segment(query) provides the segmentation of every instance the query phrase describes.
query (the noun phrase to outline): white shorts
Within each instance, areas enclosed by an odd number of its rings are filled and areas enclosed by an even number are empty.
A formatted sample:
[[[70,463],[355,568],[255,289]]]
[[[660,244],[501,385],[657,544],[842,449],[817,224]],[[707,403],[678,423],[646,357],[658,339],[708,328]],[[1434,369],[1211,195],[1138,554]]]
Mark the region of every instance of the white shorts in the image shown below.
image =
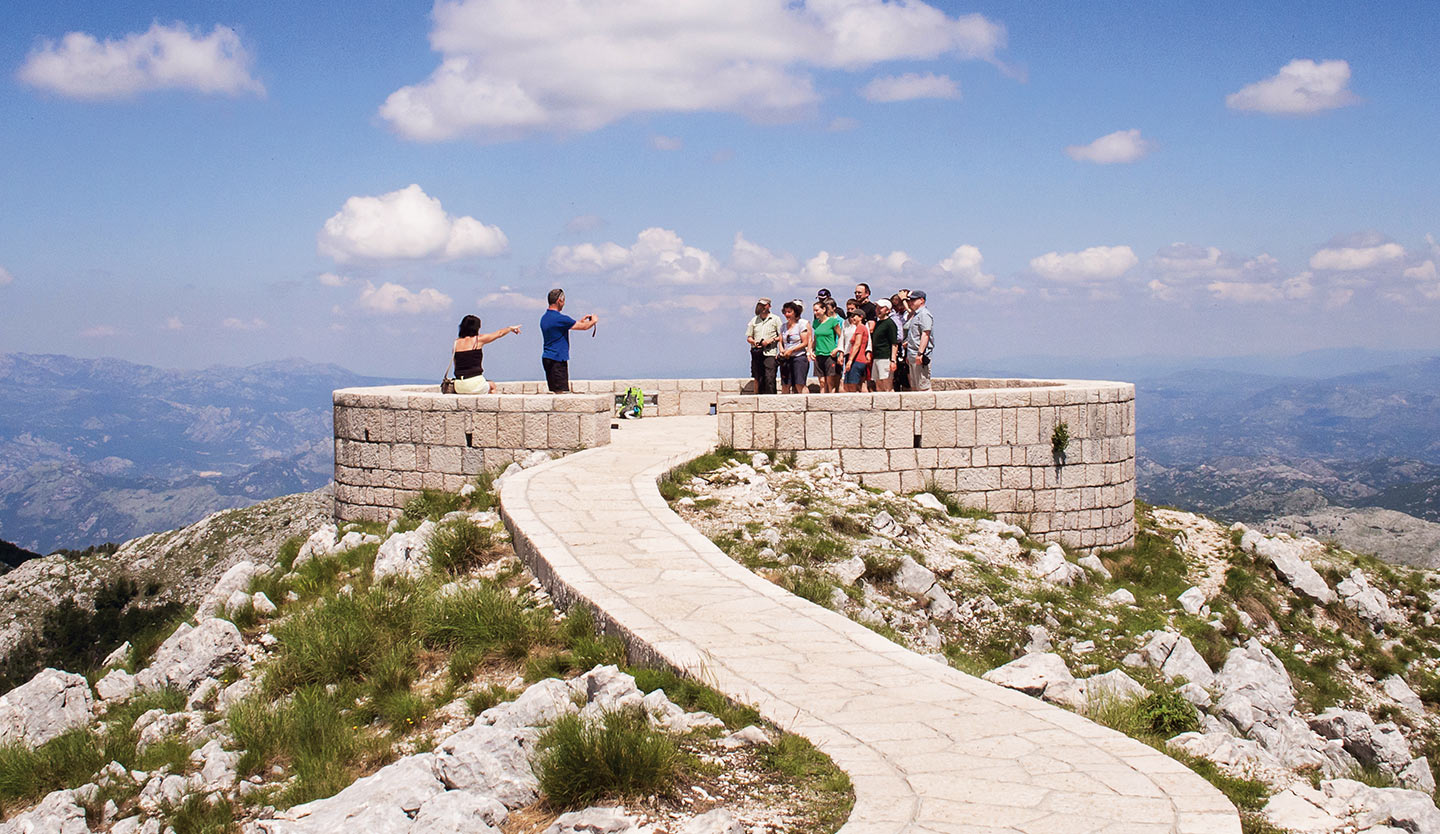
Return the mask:
[[[484,375],[474,376],[455,380],[455,390],[457,394],[481,394],[488,395],[490,392],[489,383]]]
[[[874,359],[872,367],[872,379],[875,381],[884,381],[892,378],[892,361],[888,359]]]

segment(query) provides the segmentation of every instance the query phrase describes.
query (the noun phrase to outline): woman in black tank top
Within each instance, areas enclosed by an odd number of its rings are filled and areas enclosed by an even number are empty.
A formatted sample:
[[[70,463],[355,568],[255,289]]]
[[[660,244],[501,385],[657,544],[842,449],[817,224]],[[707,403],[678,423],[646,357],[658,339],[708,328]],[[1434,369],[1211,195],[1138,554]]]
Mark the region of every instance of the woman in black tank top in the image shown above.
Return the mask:
[[[455,393],[468,394],[494,394],[497,386],[485,378],[483,371],[483,346],[511,333],[520,334],[520,325],[514,325],[486,334],[480,334],[481,318],[467,314],[460,323],[458,336],[453,346],[453,361],[455,373]]]

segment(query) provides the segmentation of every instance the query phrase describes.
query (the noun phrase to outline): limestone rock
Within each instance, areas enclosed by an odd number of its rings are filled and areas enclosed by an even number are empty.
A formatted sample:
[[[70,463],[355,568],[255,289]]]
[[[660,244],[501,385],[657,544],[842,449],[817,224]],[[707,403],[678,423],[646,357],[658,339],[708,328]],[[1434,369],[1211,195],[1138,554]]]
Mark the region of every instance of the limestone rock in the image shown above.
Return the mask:
[[[246,591],[255,575],[262,570],[251,561],[241,561],[227,570],[213,587],[205,596],[197,607],[196,620],[200,621],[221,612],[233,594]]]
[[[227,667],[240,662],[245,656],[243,639],[235,625],[227,620],[211,617],[192,628],[184,624],[160,645],[149,667],[136,674],[136,685],[144,691],[173,686],[188,694],[207,678],[220,676]]]
[[[132,696],[136,688],[135,677],[122,669],[113,669],[95,683],[95,692],[102,701],[123,701]]]
[[[642,830],[635,819],[629,816],[622,807],[592,807],[585,810],[563,814],[550,826],[546,828],[544,834],[631,834]]]
[[[1078,559],[1077,563],[1083,568],[1102,577],[1103,579],[1108,580],[1112,578],[1112,574],[1099,558],[1093,554],[1088,554]]]
[[[496,799],[467,791],[452,790],[433,796],[422,804],[409,831],[427,834],[498,834],[500,825],[508,818],[508,810]]]
[[[1417,791],[1395,788],[1374,788],[1354,780],[1336,779],[1321,782],[1321,790],[1333,806],[1343,808],[1352,816],[1356,827],[1362,830],[1387,825],[1409,832],[1440,832],[1440,813],[1431,797]]]
[[[1242,770],[1258,766],[1276,771],[1283,769],[1280,762],[1255,741],[1237,737],[1221,729],[1203,733],[1195,732],[1183,733],[1168,740],[1166,745],[1195,756],[1207,759],[1229,769]]]
[[[200,766],[198,776],[203,789],[207,791],[224,790],[232,787],[238,778],[237,769],[241,756],[239,752],[224,751],[220,741],[212,739],[200,748],[191,753],[190,760]]]
[[[771,740],[768,734],[760,727],[753,725],[748,726],[733,732],[720,739],[716,744],[725,749],[739,749],[770,744]]]
[[[1396,776],[1409,765],[1412,758],[1408,743],[1395,725],[1389,722],[1375,723],[1367,713],[1331,707],[1309,720],[1309,726],[1323,737],[1340,741],[1346,750],[1362,764],[1379,768]]]
[[[1270,538],[1254,530],[1247,530],[1242,537],[1241,547],[1269,561],[1283,581],[1296,591],[1324,604],[1336,601],[1338,595],[1328,585],[1310,563],[1303,558],[1304,548],[1289,536]]]
[[[503,728],[477,723],[445,740],[437,749],[439,754],[434,761],[434,774],[448,789],[469,791],[480,795],[492,797],[511,809],[529,804],[538,798],[539,783],[531,769],[522,738],[526,735],[511,728]]]
[[[1188,639],[1174,632],[1162,631],[1152,633],[1150,639],[1138,654],[1146,664],[1159,669],[1168,681],[1183,677],[1188,681],[1207,688],[1214,683],[1214,674]]]
[[[255,830],[264,834],[331,834],[335,832],[410,832],[413,817],[427,801],[443,792],[446,788],[433,773],[435,754],[423,753],[401,759],[357,781],[331,797],[296,806],[276,814],[275,819],[257,820]]]
[[[256,592],[252,595],[251,602],[252,607],[256,614],[265,617],[269,617],[273,616],[278,612],[278,608],[272,600],[263,592]]]
[[[1124,588],[1120,588],[1107,595],[1109,599],[1118,604],[1130,606],[1136,605],[1137,600],[1132,592]]]
[[[1198,615],[1207,602],[1204,593],[1200,588],[1192,586],[1177,597],[1177,601],[1186,613],[1192,615]]]
[[[746,828],[733,815],[729,810],[722,808],[717,808],[689,820],[680,830],[680,834],[746,834]]]
[[[871,529],[876,533],[882,536],[891,537],[899,535],[902,531],[900,527],[889,513],[883,510],[874,516],[871,522]]]
[[[939,583],[935,583],[924,596],[927,603],[926,609],[930,616],[936,619],[950,621],[958,618],[959,607]]]
[[[1084,580],[1084,569],[1066,560],[1063,549],[1059,545],[1051,544],[1039,556],[1031,569],[1034,574],[1046,582],[1068,587]]]
[[[92,702],[89,685],[83,676],[47,668],[34,676],[31,680],[0,697],[0,744],[18,743],[33,747],[39,746],[71,729],[87,725],[91,716]]]
[[[74,791],[60,790],[48,794],[35,808],[11,817],[8,823],[0,823],[0,832],[7,834],[81,834],[90,834],[84,808],[77,799]]]
[[[1397,774],[1397,782],[1402,787],[1434,796],[1436,784],[1427,756],[1419,756]]]
[[[983,675],[984,680],[1041,698],[1049,687],[1056,684],[1074,684],[1075,680],[1062,657],[1052,652],[1028,654],[1009,663],[991,670]]]
[[[1344,821],[1330,813],[1322,807],[1325,803],[1323,794],[1307,786],[1298,784],[1272,796],[1262,810],[1264,817],[1273,825],[1282,830],[1302,834],[1309,832],[1327,832],[1338,831],[1343,827]],[[1312,799],[1310,795],[1318,795],[1319,801]]]
[[[292,569],[297,569],[317,557],[327,556],[335,551],[338,535],[338,528],[333,524],[325,524],[310,535],[301,547],[292,563]]]
[[[528,688],[515,700],[497,705],[486,710],[480,716],[481,722],[502,728],[534,727],[546,725],[567,714],[578,712],[579,708],[573,700],[574,690],[564,681],[556,679],[546,679],[538,682]]]
[[[519,462],[522,469],[528,469],[539,465],[551,460],[553,456],[549,451],[541,450],[537,450],[532,452]]]
[[[130,641],[124,642],[107,656],[102,663],[101,669],[108,669],[123,665],[129,658],[132,648]]]
[[[935,511],[948,514],[948,510],[944,504],[934,495],[928,492],[924,492],[916,494],[913,499],[916,505],[924,509]]]
[[[1140,699],[1149,696],[1150,692],[1123,671],[1116,669],[1084,680],[1087,699],[1108,698],[1122,701]]]
[[[1031,625],[1026,627],[1028,640],[1025,650],[1026,654],[1051,652],[1052,642],[1048,629],[1042,625]]]
[[[894,576],[894,582],[898,590],[918,600],[923,600],[926,594],[936,582],[936,576],[932,571],[917,562],[906,553],[900,557],[900,565]]]
[[[376,581],[391,575],[402,575],[412,578],[420,578],[429,568],[427,548],[430,537],[437,525],[427,520],[413,531],[393,533],[380,547],[373,568],[373,576]]]
[[[858,556],[853,556],[848,559],[826,565],[826,570],[843,585],[852,585],[862,577],[866,570],[866,566],[862,558]]]
[[[1375,626],[1398,623],[1404,620],[1402,615],[1392,609],[1383,593],[1369,583],[1367,578],[1360,569],[1356,567],[1346,579],[1341,581],[1336,588],[1345,606],[1351,608],[1363,619]]]

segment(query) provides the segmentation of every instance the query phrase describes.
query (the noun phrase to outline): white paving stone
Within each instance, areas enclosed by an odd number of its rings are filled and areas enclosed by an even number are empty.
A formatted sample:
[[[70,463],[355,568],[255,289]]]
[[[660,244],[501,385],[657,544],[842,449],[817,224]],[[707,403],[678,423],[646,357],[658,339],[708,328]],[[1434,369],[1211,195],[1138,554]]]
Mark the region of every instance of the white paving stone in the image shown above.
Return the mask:
[[[518,551],[561,605],[582,601],[596,607],[600,620],[628,637],[633,655],[655,659],[705,680],[736,700],[755,705],[766,718],[808,738],[851,775],[857,804],[841,834],[880,834],[952,831],[1025,832],[1141,831],[1239,834],[1239,816],[1221,793],[1167,756],[1079,716],[926,659],[833,612],[795,597],[734,562],[667,508],[654,483],[666,470],[715,446],[714,417],[667,417],[628,422],[612,433],[611,443],[533,467],[508,478],[501,487],[502,511]]]

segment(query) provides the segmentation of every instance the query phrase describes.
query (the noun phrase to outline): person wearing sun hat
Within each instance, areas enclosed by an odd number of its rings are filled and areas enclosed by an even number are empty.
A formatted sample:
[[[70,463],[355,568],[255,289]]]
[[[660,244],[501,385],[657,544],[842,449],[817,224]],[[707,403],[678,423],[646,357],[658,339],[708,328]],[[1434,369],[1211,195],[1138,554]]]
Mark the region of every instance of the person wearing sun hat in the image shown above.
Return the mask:
[[[908,302],[911,313],[905,324],[904,339],[907,366],[911,389],[917,391],[927,391],[931,389],[931,371],[930,364],[933,345],[933,317],[926,307],[927,300],[925,291],[913,290],[909,294]]]
[[[876,391],[893,391],[893,373],[898,350],[899,330],[891,314],[891,300],[882,296],[875,302],[877,315],[871,340],[872,362],[872,380]]]
[[[771,312],[771,299],[763,297],[757,300],[754,318],[747,324],[746,337],[750,347],[752,378],[755,382],[755,394],[776,394],[776,376],[778,352],[782,324],[780,318]]]

